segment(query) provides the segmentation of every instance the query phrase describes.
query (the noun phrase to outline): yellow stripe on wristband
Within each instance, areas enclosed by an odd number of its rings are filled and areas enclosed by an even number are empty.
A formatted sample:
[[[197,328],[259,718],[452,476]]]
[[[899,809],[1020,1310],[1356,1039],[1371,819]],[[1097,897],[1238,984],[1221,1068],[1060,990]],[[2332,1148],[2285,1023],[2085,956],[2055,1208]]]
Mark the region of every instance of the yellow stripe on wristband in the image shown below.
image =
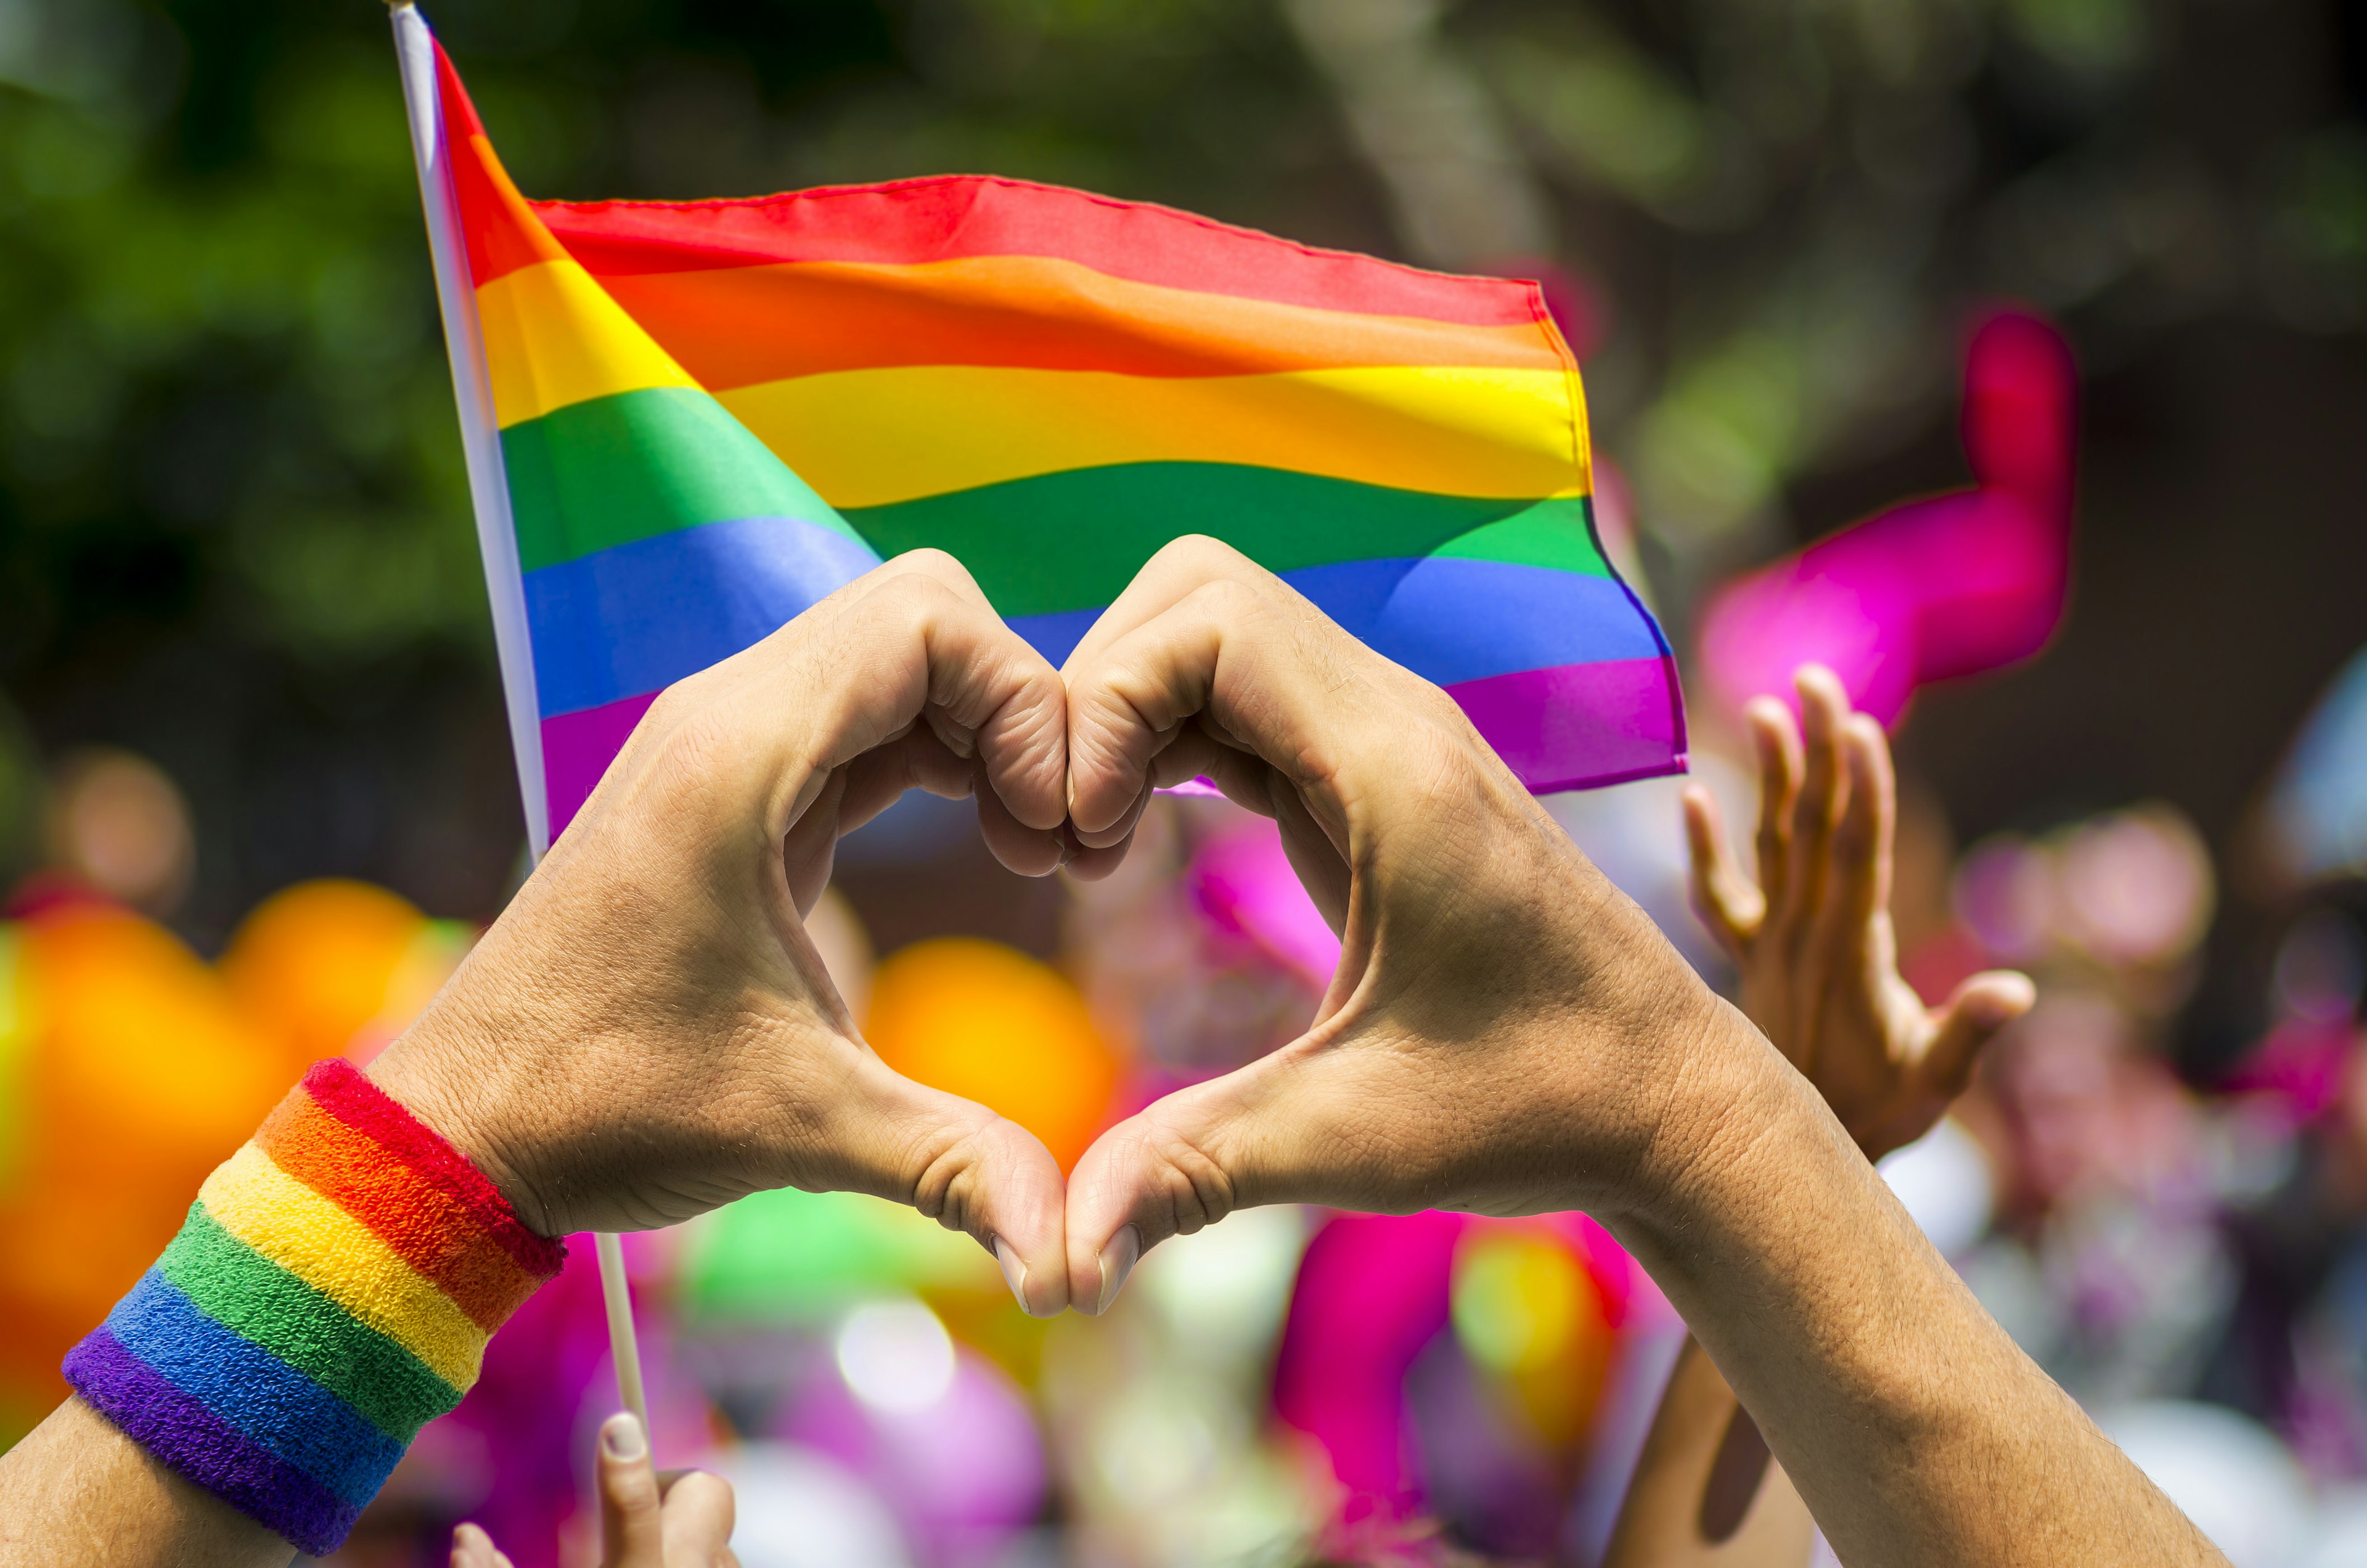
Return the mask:
[[[476,1380],[488,1335],[440,1290],[397,1254],[384,1240],[334,1202],[289,1175],[251,1143],[209,1177],[198,1197],[210,1215],[227,1232],[336,1303],[357,1321],[401,1345],[455,1389],[465,1390]]]

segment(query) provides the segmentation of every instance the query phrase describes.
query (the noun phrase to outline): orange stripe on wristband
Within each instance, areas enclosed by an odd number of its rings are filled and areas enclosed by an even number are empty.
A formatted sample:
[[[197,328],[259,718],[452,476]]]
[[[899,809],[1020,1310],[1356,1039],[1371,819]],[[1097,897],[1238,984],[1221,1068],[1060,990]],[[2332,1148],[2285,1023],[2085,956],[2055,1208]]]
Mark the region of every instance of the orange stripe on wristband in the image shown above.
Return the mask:
[[[465,1203],[410,1165],[389,1161],[378,1142],[322,1109],[309,1095],[290,1095],[266,1120],[253,1140],[280,1169],[345,1210],[488,1332],[500,1325],[541,1283],[484,1234]]]

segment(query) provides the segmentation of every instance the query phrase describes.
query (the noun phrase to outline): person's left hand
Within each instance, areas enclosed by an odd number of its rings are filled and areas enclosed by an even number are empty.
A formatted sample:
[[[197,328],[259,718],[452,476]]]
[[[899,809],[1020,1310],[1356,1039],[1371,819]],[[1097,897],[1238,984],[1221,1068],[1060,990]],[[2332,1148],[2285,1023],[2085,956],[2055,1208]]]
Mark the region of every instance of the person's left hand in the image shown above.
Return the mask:
[[[368,1072],[477,1164],[539,1235],[664,1226],[768,1187],[858,1190],[912,1205],[995,1252],[1021,1302],[1042,1316],[1066,1305],[1062,1177],[1040,1139],[983,1106],[900,1077],[868,1047],[802,924],[828,879],[837,839],[913,787],[975,798],[987,843],[1014,871],[1048,874],[1065,855],[1065,691],[1054,669],[1002,621],[967,571],[942,552],[914,551],[878,567],[751,648],[670,687],[648,711],[587,803],[445,988]]]
[[[1703,921],[1740,968],[1742,1010],[1816,1087],[1868,1157],[1876,1158],[1928,1132],[1964,1089],[1986,1042],[2032,1006],[2035,994],[2028,977],[2011,971],[1988,971],[1964,981],[1942,1008],[1930,1010],[1899,973],[1890,908],[1897,792],[1883,727],[1868,715],[1852,713],[1839,678],[1821,666],[1806,665],[1795,675],[1803,722],[1772,698],[1755,698],[1745,714],[1761,767],[1757,885],[1740,871],[1728,850],[1715,798],[1697,783],[1682,795],[1695,905]]]
[[[596,1467],[602,1521],[601,1568],[740,1568],[729,1544],[735,1522],[735,1499],[730,1484],[710,1472],[692,1471],[656,1474],[640,1422],[629,1413],[618,1413],[602,1426]],[[454,1531],[448,1568],[514,1568],[511,1561],[479,1526],[464,1523]]]

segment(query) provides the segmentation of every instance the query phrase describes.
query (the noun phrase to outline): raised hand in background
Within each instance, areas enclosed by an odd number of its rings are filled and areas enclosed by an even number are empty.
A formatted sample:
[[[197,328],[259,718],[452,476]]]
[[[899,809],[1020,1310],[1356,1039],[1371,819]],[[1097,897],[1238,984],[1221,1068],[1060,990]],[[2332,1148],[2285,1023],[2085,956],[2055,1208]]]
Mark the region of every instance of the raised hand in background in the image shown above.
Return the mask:
[[[1756,698],[1745,711],[1761,773],[1756,884],[1735,863],[1711,793],[1694,784],[1682,795],[1694,900],[1700,917],[1739,968],[1741,1010],[1816,1087],[1868,1157],[1875,1159],[1925,1134],[1965,1088],[1983,1045],[2032,1005],[2035,996],[2028,977],[2005,970],[1974,975],[1938,1009],[1929,1008],[1900,975],[1890,908],[1897,815],[1896,778],[1884,728],[1870,716],[1854,712],[1833,672],[1811,664],[1795,674],[1802,720],[1773,698]]]

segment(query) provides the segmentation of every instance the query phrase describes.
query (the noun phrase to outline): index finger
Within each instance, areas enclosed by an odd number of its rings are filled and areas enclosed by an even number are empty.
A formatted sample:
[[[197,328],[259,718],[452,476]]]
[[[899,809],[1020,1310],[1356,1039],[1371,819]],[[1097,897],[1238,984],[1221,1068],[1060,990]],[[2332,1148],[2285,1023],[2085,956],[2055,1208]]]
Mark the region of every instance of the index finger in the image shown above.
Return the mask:
[[[1229,741],[1280,773],[1307,801],[1336,841],[1345,835],[1340,793],[1348,774],[1369,776],[1375,760],[1426,712],[1467,731],[1467,722],[1444,694],[1364,646],[1274,575],[1217,540],[1188,536],[1164,547],[1090,631],[1063,669],[1070,702],[1070,818],[1088,843],[1125,818],[1151,781],[1154,763],[1186,722],[1203,715]]]
[[[756,803],[765,833],[778,839],[803,814],[835,770],[923,723],[957,755],[976,756],[997,798],[1016,821],[1039,834],[1056,831],[1065,818],[1066,696],[1057,671],[1002,622],[959,564],[939,551],[900,556],[831,595],[761,642],[668,689],[628,746],[644,759],[632,772],[704,796],[737,785]]]

